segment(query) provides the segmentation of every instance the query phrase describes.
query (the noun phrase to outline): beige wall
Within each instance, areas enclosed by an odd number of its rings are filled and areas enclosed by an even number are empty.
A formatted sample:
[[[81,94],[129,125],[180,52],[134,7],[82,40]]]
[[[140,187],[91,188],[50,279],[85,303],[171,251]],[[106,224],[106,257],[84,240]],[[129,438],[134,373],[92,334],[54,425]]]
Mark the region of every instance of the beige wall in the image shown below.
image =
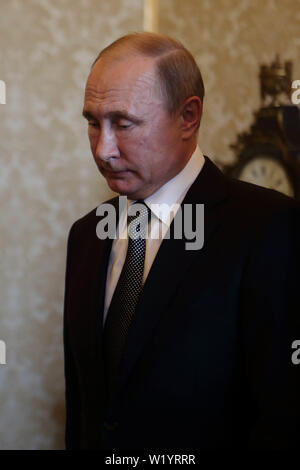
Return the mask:
[[[202,71],[206,89],[203,120],[200,133],[199,144],[204,153],[221,162],[226,162],[234,160],[234,155],[228,144],[235,142],[237,133],[248,129],[253,119],[253,111],[260,106],[259,84],[258,80],[259,64],[264,63],[270,64],[274,60],[276,52],[280,54],[281,59],[293,61],[294,66],[293,79],[300,79],[300,0],[175,0],[160,0],[160,31],[166,34],[175,34],[193,52]]]
[[[84,87],[90,65],[99,50],[120,35],[142,27],[142,4],[140,0],[1,0],[0,31],[0,79],[5,80],[7,89],[6,105],[0,105],[0,197],[1,203],[0,224],[1,228],[0,283],[0,339],[6,342],[7,364],[0,367],[0,449],[36,449],[63,448],[64,408],[63,360],[62,349],[62,309],[66,238],[71,222],[96,206],[109,195],[90,154],[85,122],[81,116]]]
[[[64,395],[62,341],[62,310],[66,239],[71,223],[109,196],[104,182],[98,174],[89,150],[85,124],[81,117],[84,85],[90,63],[99,50],[121,34],[142,28],[142,0],[1,0],[0,33],[0,78],[7,83],[7,105],[0,105],[0,226],[1,232],[0,255],[0,340],[6,341],[7,365],[0,365],[0,449],[63,449],[64,415]],[[165,0],[161,0],[160,15],[160,30],[178,38],[194,53],[201,67],[206,84],[206,96],[203,122],[199,142],[205,153],[222,162],[233,158],[228,145],[235,140],[237,132],[246,129],[252,118],[252,111],[259,106],[258,63],[271,61],[277,51],[285,59],[294,60],[294,78],[300,79],[300,35],[300,0]]]

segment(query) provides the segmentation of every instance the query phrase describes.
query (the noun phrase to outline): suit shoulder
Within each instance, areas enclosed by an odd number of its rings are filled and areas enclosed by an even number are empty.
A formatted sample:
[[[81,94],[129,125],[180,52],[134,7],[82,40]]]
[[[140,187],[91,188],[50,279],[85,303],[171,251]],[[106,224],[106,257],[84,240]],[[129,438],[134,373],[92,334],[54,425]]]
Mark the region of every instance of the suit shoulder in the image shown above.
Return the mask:
[[[94,234],[96,226],[98,221],[97,210],[102,204],[109,204],[116,205],[118,200],[118,196],[115,197],[108,200],[104,201],[92,210],[80,218],[75,221],[72,225],[69,232],[69,238],[82,235],[87,236],[88,233],[92,233]]]
[[[230,230],[235,232],[246,238],[255,238],[260,237],[264,233],[272,233],[292,230],[298,234],[300,218],[300,203],[294,199],[284,195],[274,190],[265,188],[257,185],[226,177],[227,183],[227,197],[220,206],[219,214],[226,226],[230,227]]]
[[[250,183],[231,178],[228,178],[228,195],[232,205],[241,210],[247,211],[248,214],[255,213],[257,215],[271,214],[288,211],[300,211],[300,204],[296,200],[281,193],[275,190],[266,188]]]

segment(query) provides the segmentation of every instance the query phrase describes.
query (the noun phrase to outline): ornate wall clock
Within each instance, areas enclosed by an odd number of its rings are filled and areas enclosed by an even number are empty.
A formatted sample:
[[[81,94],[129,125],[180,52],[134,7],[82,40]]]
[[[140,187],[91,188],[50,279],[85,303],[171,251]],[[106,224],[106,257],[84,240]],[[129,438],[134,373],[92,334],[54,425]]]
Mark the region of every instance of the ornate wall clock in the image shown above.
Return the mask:
[[[255,118],[250,131],[238,135],[237,142],[231,146],[235,151],[237,159],[233,165],[227,166],[224,170],[227,174],[233,177],[279,191],[289,196],[300,200],[300,113],[297,106],[283,103],[282,98],[283,92],[289,98],[291,89],[291,62],[286,62],[284,67],[280,65],[278,56],[270,67],[262,66],[260,75],[262,104],[261,108],[254,114]]]

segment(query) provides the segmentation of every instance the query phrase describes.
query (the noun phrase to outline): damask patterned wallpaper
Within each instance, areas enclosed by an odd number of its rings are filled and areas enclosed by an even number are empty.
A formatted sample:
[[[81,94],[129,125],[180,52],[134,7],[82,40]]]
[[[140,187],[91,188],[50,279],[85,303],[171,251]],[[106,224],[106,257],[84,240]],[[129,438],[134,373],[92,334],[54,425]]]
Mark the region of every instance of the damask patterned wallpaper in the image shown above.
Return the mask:
[[[193,53],[202,72],[206,90],[203,118],[199,139],[199,144],[203,152],[213,159],[224,163],[234,160],[234,155],[229,145],[235,141],[238,132],[248,130],[253,118],[253,111],[260,107],[259,83],[258,79],[259,65],[263,63],[270,64],[275,58],[275,54],[279,52],[281,60],[292,60],[294,66],[293,79],[300,79],[300,0],[186,0],[160,0],[160,32],[171,35],[175,34]]]
[[[73,221],[96,206],[110,195],[93,161],[89,147],[86,124],[81,115],[85,82],[92,62],[100,50],[120,35],[142,28],[142,2],[138,0],[11,0],[7,2],[1,0],[0,33],[0,79],[6,82],[6,105],[0,105],[0,190],[1,209],[0,218],[1,235],[0,250],[0,339],[6,342],[6,365],[0,365],[0,449],[63,449],[64,417],[64,393],[62,339],[62,311],[67,233]]]
[[[6,105],[0,104],[0,233],[0,339],[6,342],[6,365],[0,365],[0,449],[63,449],[64,417],[64,394],[62,340],[62,311],[67,233],[73,221],[93,208],[110,195],[92,160],[86,133],[86,125],[81,116],[84,87],[90,65],[99,50],[122,34],[142,28],[142,0],[1,0],[0,33],[0,79],[5,81],[7,88]],[[285,59],[294,60],[294,79],[300,79],[299,49],[300,0],[185,0],[160,0],[160,30],[181,40],[195,55],[202,70],[206,86],[206,96],[199,142],[203,151],[219,162],[231,160],[233,156],[228,146],[235,140],[237,132],[247,129],[252,119],[252,112],[259,106],[258,67],[260,62],[270,63],[277,51]]]

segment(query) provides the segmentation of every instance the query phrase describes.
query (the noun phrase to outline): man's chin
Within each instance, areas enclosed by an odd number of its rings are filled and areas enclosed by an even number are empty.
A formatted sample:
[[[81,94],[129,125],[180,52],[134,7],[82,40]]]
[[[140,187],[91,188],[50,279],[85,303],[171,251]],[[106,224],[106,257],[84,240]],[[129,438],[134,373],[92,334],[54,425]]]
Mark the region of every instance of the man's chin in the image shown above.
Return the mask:
[[[113,178],[114,179],[107,178],[107,183],[111,190],[121,195],[125,195],[129,197],[133,193],[135,193],[136,188],[127,180],[123,179],[119,179]]]
[[[133,200],[140,199],[144,199],[148,196],[145,193],[144,186],[141,187],[136,184],[137,185],[130,184],[127,180],[127,182],[119,180],[119,181],[113,180],[115,181],[109,181],[108,184],[111,190],[118,194],[123,196],[127,196],[128,198]]]

